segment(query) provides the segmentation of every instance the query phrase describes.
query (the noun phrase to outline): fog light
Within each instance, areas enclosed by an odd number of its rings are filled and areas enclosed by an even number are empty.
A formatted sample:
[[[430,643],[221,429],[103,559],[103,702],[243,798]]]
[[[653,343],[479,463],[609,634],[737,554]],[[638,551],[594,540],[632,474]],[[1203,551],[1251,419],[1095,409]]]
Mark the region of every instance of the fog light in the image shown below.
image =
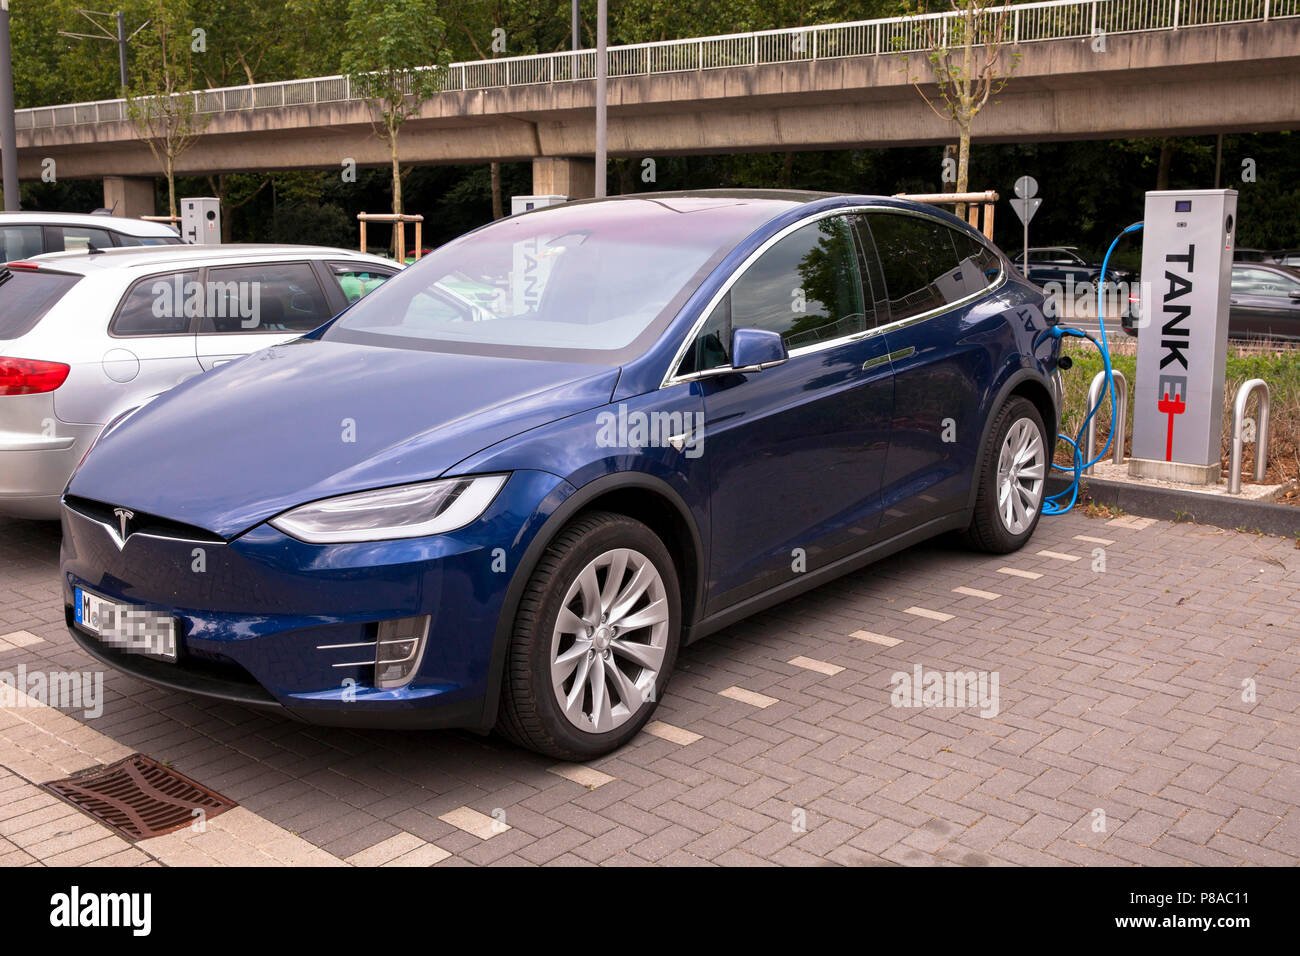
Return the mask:
[[[430,624],[430,616],[420,616],[379,622],[375,664],[375,683],[378,688],[394,688],[406,685],[419,667]]]

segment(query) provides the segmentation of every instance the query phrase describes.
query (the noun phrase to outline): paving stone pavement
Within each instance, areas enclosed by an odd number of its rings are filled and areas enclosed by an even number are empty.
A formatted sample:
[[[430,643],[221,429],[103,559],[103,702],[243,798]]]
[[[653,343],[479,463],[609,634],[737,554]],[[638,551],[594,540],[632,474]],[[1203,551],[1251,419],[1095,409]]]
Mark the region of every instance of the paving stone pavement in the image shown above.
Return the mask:
[[[1287,540],[1142,519],[1094,520],[1077,513],[1043,521],[1029,548],[1008,557],[974,555],[940,543],[917,547],[750,619],[685,650],[653,724],[624,750],[586,766],[561,766],[492,738],[457,732],[404,733],[313,728],[263,713],[157,689],[105,669],[103,714],[94,718],[13,701],[0,711],[0,865],[79,863],[142,865],[241,862],[299,865],[634,864],[1239,864],[1296,865],[1300,856],[1300,550]],[[136,750],[147,754],[240,803],[197,835],[187,831],[130,844],[35,786]],[[0,672],[101,670],[67,636],[57,583],[58,526],[0,519]],[[894,674],[912,676],[917,665],[928,671],[988,672],[998,678],[998,709],[893,706]]]

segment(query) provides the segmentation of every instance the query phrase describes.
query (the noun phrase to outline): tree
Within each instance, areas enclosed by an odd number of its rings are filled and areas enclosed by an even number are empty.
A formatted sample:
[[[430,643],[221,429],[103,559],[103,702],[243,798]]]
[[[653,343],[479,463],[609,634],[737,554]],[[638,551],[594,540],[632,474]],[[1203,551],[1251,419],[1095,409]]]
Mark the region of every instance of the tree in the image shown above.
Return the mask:
[[[937,96],[931,97],[922,87],[922,75],[913,75],[908,55],[903,55],[904,67],[911,82],[929,108],[942,119],[955,122],[959,133],[956,179],[956,192],[967,192],[969,187],[968,176],[972,125],[976,116],[1005,86],[1021,56],[1016,52],[1004,70],[1001,53],[1007,42],[1008,16],[1006,8],[990,9],[998,0],[948,0],[953,12],[958,15],[915,22],[924,33],[925,55],[931,77],[937,88]]]
[[[176,218],[175,171],[178,158],[191,147],[206,125],[208,117],[199,111],[198,99],[193,93],[194,75],[189,34],[186,29],[182,5],[174,0],[155,0],[151,12],[149,40],[141,45],[135,69],[135,80],[125,93],[128,118],[161,167],[168,184],[169,215]]]
[[[453,33],[468,42],[467,56],[483,60],[504,56],[518,56],[565,49],[569,46],[568,18],[569,6],[562,0],[545,0],[539,3],[534,0],[479,0],[457,6]],[[493,219],[500,219],[505,215],[500,162],[490,162],[489,167]]]
[[[389,146],[392,171],[392,213],[402,214],[402,177],[399,158],[399,135],[404,123],[418,115],[424,102],[440,90],[445,67],[451,62],[446,21],[439,15],[437,0],[349,0],[344,63],[354,94],[364,98],[370,107],[375,134]]]

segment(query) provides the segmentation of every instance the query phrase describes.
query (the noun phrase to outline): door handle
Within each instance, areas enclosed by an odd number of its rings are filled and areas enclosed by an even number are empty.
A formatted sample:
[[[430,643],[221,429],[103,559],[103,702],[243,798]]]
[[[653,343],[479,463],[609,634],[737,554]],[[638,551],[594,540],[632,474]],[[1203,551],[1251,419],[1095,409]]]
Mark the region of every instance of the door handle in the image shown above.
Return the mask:
[[[915,352],[915,346],[909,346],[884,355],[874,357],[863,363],[862,370],[865,371],[878,366],[887,362],[898,361],[912,356]]]

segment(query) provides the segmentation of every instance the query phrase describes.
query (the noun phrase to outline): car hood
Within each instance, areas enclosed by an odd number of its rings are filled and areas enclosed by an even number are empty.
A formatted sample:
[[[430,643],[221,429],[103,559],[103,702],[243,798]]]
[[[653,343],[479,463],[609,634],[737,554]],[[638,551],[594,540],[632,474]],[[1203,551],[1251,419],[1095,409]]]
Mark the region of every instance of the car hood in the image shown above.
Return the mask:
[[[583,364],[384,348],[304,339],[267,349],[181,385],[147,405],[102,438],[69,484],[69,494],[204,528],[229,538],[295,505],[333,495],[434,478],[473,453],[519,433],[609,402],[620,370]]]

